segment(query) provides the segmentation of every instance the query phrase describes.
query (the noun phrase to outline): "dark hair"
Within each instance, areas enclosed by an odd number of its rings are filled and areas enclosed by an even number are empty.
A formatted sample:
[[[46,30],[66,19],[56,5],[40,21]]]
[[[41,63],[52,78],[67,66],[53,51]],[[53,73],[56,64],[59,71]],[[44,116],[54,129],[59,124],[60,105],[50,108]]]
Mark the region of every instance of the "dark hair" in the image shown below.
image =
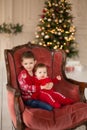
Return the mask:
[[[35,73],[39,67],[40,68],[46,67],[47,69],[47,66],[43,63],[39,63],[35,66],[34,71]]]
[[[21,63],[23,60],[23,58],[33,58],[35,61],[35,56],[34,55],[31,51],[27,51],[23,53],[21,57]]]

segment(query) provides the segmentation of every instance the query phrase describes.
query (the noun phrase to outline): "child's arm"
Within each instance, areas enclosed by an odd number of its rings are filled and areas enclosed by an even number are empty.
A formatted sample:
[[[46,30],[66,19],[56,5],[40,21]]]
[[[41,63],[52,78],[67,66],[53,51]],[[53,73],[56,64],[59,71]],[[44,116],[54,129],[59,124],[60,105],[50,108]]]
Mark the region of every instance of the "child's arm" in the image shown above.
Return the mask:
[[[61,80],[61,76],[59,75],[57,76],[55,77],[57,78],[52,79],[52,80],[54,84],[59,83],[57,82]]]
[[[53,85],[53,83],[51,81],[50,83],[46,83],[43,87],[41,84],[40,88],[41,86],[41,89],[45,89],[48,90],[52,89]]]
[[[34,85],[29,84],[29,80],[27,80],[27,76],[28,76],[26,72],[24,72],[20,73],[20,75],[18,76],[18,80],[20,87],[21,90],[25,92],[36,92],[36,86]]]
[[[53,81],[53,82],[46,83],[46,85],[42,87],[47,90],[53,89],[52,88],[54,84],[52,83],[56,83],[61,80],[61,76],[59,74]]]
[[[57,80],[61,80],[61,76],[59,75],[55,78],[57,78]]]

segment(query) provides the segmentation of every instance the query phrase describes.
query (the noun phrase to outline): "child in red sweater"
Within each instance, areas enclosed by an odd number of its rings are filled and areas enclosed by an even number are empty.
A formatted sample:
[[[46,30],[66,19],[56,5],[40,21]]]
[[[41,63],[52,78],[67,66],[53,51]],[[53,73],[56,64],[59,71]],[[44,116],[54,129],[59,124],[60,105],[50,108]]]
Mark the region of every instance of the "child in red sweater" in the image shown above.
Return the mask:
[[[48,103],[55,108],[59,108],[63,105],[65,105],[73,103],[73,100],[69,98],[65,97],[65,96],[58,92],[54,91],[53,86],[54,83],[59,81],[60,79],[61,81],[61,77],[60,75],[58,76],[54,79],[53,80],[47,76],[47,68],[45,64],[39,63],[35,68],[35,77],[36,75],[35,82],[35,86],[38,86],[36,87],[40,89],[36,89],[40,91],[39,92],[38,99],[47,103]]]
[[[46,103],[36,99],[37,91],[38,91],[35,85],[34,86],[34,81],[33,70],[36,63],[36,60],[33,53],[30,51],[26,51],[28,52],[24,52],[21,57],[21,64],[23,68],[19,74],[18,77],[19,86],[21,91],[22,97],[25,104],[25,105],[30,106],[36,108],[40,108],[48,110],[52,110],[53,108],[52,106]]]

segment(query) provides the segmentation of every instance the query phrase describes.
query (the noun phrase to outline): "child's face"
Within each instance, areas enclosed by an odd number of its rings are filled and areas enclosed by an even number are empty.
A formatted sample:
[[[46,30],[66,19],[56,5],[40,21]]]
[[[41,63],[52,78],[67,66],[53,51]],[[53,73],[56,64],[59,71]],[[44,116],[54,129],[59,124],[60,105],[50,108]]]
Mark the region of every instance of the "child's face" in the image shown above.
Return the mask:
[[[43,79],[47,77],[47,68],[45,67],[41,68],[38,68],[35,73],[36,77],[39,79]]]
[[[22,66],[29,72],[32,72],[36,63],[36,61],[32,58],[23,58],[22,62]]]

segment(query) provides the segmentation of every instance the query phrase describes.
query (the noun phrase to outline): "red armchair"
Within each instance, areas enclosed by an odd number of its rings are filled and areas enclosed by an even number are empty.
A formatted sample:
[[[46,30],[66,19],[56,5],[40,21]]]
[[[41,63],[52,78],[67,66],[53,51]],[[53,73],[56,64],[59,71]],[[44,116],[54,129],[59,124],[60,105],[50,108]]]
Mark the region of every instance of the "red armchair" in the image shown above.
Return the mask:
[[[65,65],[66,57],[65,53],[61,50],[53,51],[55,50],[51,51],[50,50],[44,47],[36,45],[34,45],[29,42],[29,43],[23,45],[17,46],[11,49],[5,49],[4,54],[5,54],[5,58],[7,74],[7,86],[8,106],[11,118],[12,121],[15,129],[18,130],[67,130],[72,129],[82,124],[87,124],[87,105],[85,101],[84,92],[85,87],[87,87],[87,83],[74,81],[75,80],[67,79],[67,78],[65,74]],[[36,57],[37,61],[40,62],[45,63],[48,67],[48,72],[50,77],[54,77],[58,75],[59,73],[62,77],[62,81],[58,83],[59,84],[55,86],[55,89],[66,96],[72,98],[75,102],[74,104],[65,106],[59,109],[54,109],[53,111],[49,111],[41,109],[35,108],[26,107],[23,102],[22,100],[20,91],[17,79],[17,76],[20,70],[21,70],[20,57],[23,52],[28,50],[32,51]]]

